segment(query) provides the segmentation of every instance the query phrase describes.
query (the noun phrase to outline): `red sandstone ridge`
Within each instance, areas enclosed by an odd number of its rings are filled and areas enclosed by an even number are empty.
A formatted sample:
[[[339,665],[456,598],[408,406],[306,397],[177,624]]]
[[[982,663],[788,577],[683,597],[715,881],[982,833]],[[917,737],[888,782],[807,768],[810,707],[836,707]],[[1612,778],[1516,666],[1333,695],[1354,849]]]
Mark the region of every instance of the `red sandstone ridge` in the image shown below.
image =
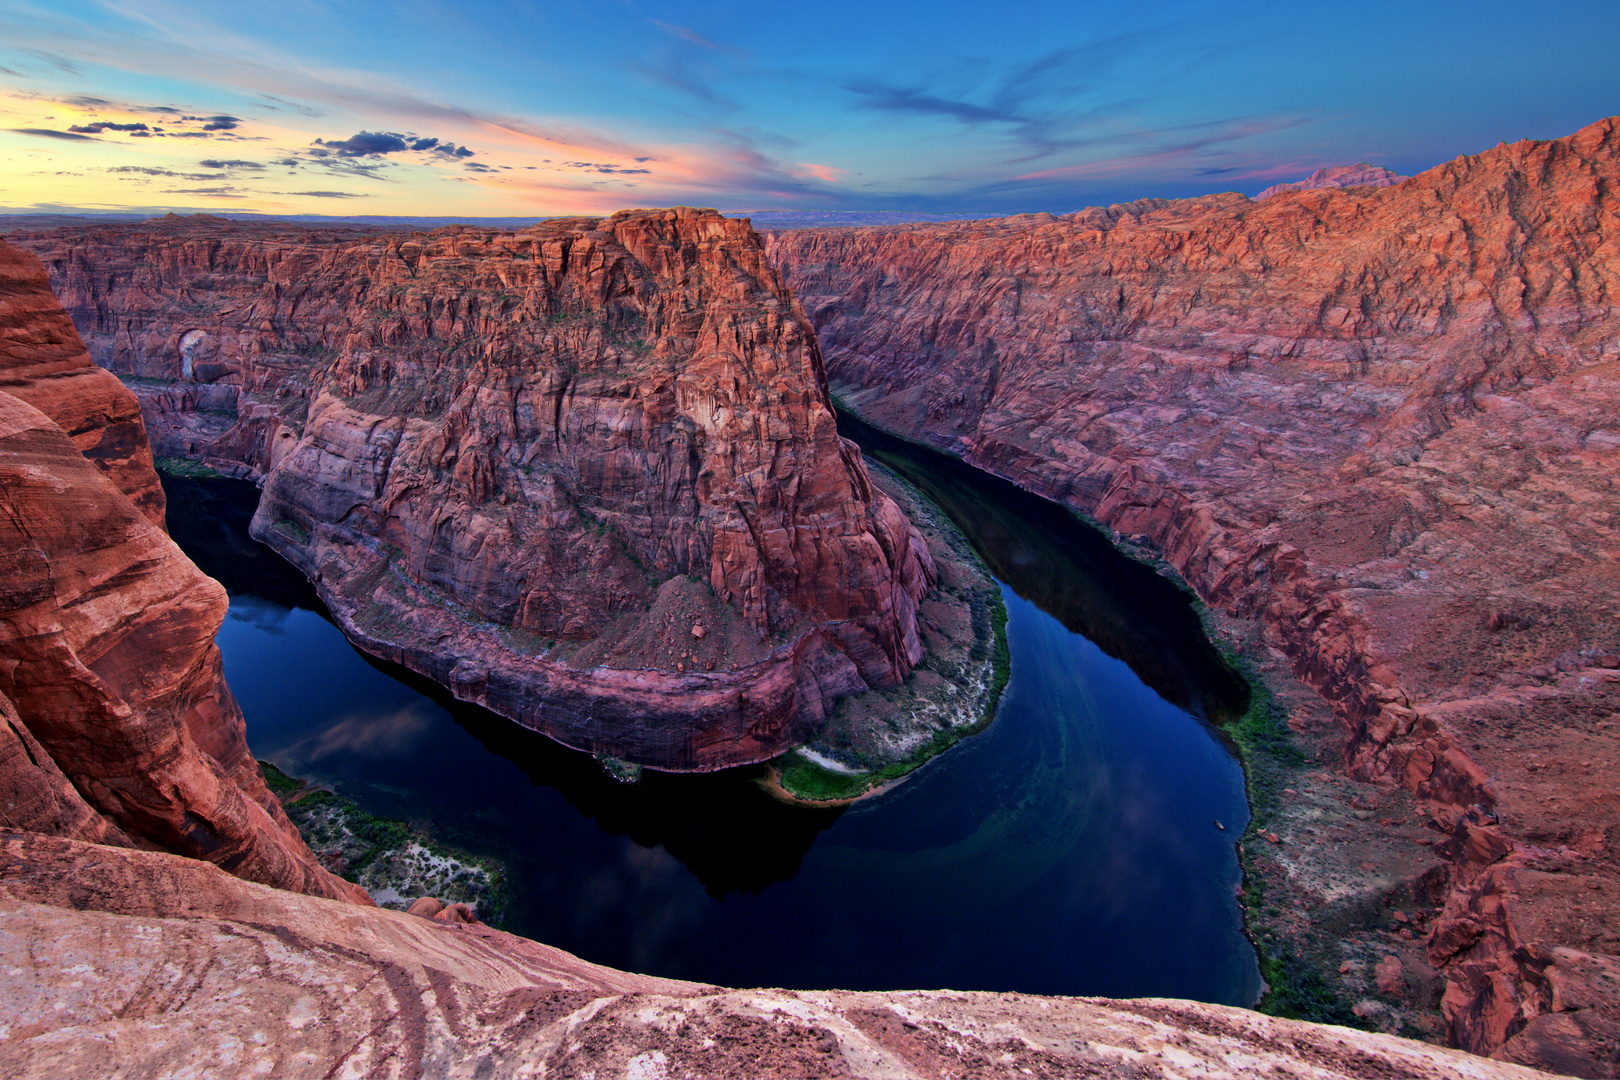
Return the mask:
[[[27,372],[21,388],[39,407],[0,391],[0,824],[102,843],[155,847],[214,862],[247,879],[324,896],[370,902],[363,892],[321,870],[266,786],[245,744],[243,720],[224,681],[214,637],[226,612],[226,597],[122,491],[159,491],[132,397],[112,378],[91,368],[66,317],[37,298],[45,279],[31,256],[0,243],[0,266],[11,271],[0,305],[6,372]],[[45,409],[81,422],[80,435],[99,453],[94,464]]]
[[[1354,776],[1415,791],[1450,838],[1435,850],[1451,859],[1450,892],[1429,936],[1429,957],[1450,979],[1443,1006],[1454,1042],[1472,1049],[1612,1074],[1620,992],[1594,974],[1620,962],[1620,801],[1620,573],[1620,320],[1620,126],[1612,118],[1555,142],[1523,142],[1445,164],[1393,187],[1301,191],[1259,203],[1234,195],[968,223],[774,233],[767,248],[816,322],[832,384],[869,418],[935,444],[1154,545],[1214,606],[1264,623],[1269,642],[1338,710]]]
[[[1276,184],[1265,189],[1255,196],[1256,202],[1284,192],[1311,190],[1327,188],[1366,187],[1388,187],[1399,183],[1406,178],[1385,167],[1359,163],[1354,165],[1329,166],[1316,170],[1303,180]]]
[[[135,397],[114,376],[93,364],[83,343],[52,291],[42,264],[30,253],[0,242],[0,390],[42,410],[70,436],[79,450],[98,464],[159,529],[164,525],[164,495],[153,468],[153,458]]]
[[[838,696],[899,682],[922,654],[914,614],[934,572],[925,544],[890,499],[871,488],[857,450],[837,437],[814,335],[746,223],[686,208],[549,222],[516,234],[457,227],[422,236],[172,220],[30,236],[97,357],[137,381],[158,446],[265,479],[255,533],[307,573],[357,643],[437,679],[456,693],[574,746],[666,769],[706,769],[769,758],[814,733]]]

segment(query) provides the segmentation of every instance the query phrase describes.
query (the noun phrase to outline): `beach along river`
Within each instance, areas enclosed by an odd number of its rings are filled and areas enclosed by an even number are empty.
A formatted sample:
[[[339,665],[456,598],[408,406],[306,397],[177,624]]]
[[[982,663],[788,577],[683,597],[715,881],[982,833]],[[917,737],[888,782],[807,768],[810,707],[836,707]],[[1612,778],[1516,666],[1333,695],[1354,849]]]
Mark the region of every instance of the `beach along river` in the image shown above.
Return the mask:
[[[1243,709],[1245,692],[1208,644],[1184,595],[1062,511],[997,479],[841,418],[848,435],[935,500],[971,539],[1000,584],[1007,609],[1012,675],[995,722],[891,789],[843,809],[806,809],[775,801],[747,768],[697,777],[647,773],[633,786],[610,778],[595,761],[449,696],[430,682],[356,652],[327,618],[310,585],[246,533],[257,493],[247,482],[164,476],[174,539],[231,593],[231,608],[218,639],[254,753],[290,774],[326,784],[375,814],[408,820],[446,844],[501,860],[508,870],[504,927],[616,968],[733,986],[874,989],[942,988],[1115,996],[1168,996],[1249,1005],[1261,988],[1255,954],[1242,933],[1234,841],[1248,820],[1241,769],[1211,723]]]

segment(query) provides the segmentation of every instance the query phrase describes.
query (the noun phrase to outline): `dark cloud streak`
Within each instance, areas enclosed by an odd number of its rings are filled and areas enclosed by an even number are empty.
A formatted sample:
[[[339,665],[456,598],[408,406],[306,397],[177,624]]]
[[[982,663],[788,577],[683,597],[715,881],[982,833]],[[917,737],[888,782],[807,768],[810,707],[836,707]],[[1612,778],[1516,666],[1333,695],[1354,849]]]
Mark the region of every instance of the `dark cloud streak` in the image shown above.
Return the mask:
[[[100,141],[89,135],[79,133],[40,128],[13,128],[8,130],[14,133],[52,138],[64,140],[87,141]]]

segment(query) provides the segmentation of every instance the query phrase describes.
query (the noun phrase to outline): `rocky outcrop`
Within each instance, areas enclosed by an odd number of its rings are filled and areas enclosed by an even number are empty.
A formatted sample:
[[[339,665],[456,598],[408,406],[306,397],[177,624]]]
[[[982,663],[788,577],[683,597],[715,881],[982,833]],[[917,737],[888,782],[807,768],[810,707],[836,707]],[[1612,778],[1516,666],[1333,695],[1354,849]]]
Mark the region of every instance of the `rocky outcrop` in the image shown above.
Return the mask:
[[[706,769],[766,759],[814,734],[839,696],[898,683],[922,655],[915,610],[934,573],[926,545],[889,499],[871,487],[857,450],[837,436],[814,336],[746,224],[683,208],[554,221],[517,233],[455,227],[429,235],[357,233],[176,219],[20,237],[43,254],[94,355],[137,385],[159,448],[264,479],[255,533],[309,575],[350,636],[368,650],[431,676],[455,692],[573,746],[664,769]]]
[[[164,526],[164,500],[136,398],[113,375],[93,364],[77,331],[52,292],[45,270],[36,257],[14,246],[0,243],[0,390],[41,410],[68,434],[82,453],[95,462],[157,527]]]
[[[1265,189],[1255,196],[1256,202],[1284,192],[1310,190],[1326,188],[1367,187],[1387,187],[1398,183],[1407,178],[1385,167],[1358,163],[1354,165],[1329,166],[1316,170],[1303,180],[1276,184]]]
[[[156,853],[126,851],[0,830],[0,1069],[8,1075],[540,1076],[725,1077],[1252,1077],[1528,1080],[1543,1073],[1387,1036],[1282,1020],[1232,1008],[1166,1000],[1117,1001],[944,991],[873,993],[722,989],[623,973],[487,928],[292,895],[239,881],[205,865]]]
[[[71,422],[77,440],[43,410],[0,391],[0,824],[104,843],[156,847],[216,863],[246,878],[286,888],[369,903],[363,892],[322,871],[265,785],[244,741],[244,724],[224,679],[214,637],[227,610],[224,589],[196,569],[148,515],[162,510],[161,500],[142,496],[158,488],[132,399],[112,377],[89,367],[71,324],[36,298],[3,306],[8,372],[26,371],[26,380],[7,384]],[[9,297],[35,297],[45,278],[30,256],[0,244],[0,266],[21,268]],[[41,343],[40,356],[29,358],[26,343]],[[78,448],[89,443],[94,461]]]
[[[1451,899],[1435,914],[1429,951],[1451,980],[1444,1007],[1453,1041],[1487,1054],[1620,1020],[1620,996],[1611,990],[1559,997],[1535,957],[1620,953],[1611,911],[1620,893],[1620,805],[1611,796],[1620,762],[1620,579],[1616,481],[1620,465],[1620,124],[1607,119],[1563,140],[1511,144],[1448,163],[1392,187],[1289,191],[1259,203],[1234,195],[959,224],[773,233],[767,247],[816,323],[833,386],[866,416],[1079,509],[1163,554],[1209,602],[1235,616],[1257,619],[1298,676],[1332,703],[1347,734],[1346,764],[1357,778],[1415,791],[1448,839],[1435,850],[1453,861]],[[1600,1039],[1568,1048],[1603,1076],[1620,1066]]]

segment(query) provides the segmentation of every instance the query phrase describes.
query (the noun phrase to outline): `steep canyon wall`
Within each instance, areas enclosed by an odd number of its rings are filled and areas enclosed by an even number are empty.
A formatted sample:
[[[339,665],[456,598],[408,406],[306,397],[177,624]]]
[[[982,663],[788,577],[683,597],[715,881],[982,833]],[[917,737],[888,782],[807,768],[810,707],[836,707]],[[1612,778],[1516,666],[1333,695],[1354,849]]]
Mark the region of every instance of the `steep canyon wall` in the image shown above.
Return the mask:
[[[1449,977],[1444,1005],[1453,1041],[1481,1052],[1530,1055],[1562,1033],[1608,1064],[1620,998],[1593,976],[1620,948],[1612,913],[1620,903],[1620,572],[1620,320],[1620,124],[1607,119],[1563,140],[1509,144],[1446,164],[1392,187],[1280,192],[1259,204],[1240,195],[1132,203],[1066,215],[864,229],[811,229],[770,234],[766,247],[814,321],[834,388],[865,416],[1082,511],[1166,557],[1211,605],[1263,623],[1269,643],[1333,705],[1347,733],[1346,761],[1355,777],[1416,792],[1445,834],[1453,887],[1427,938],[1430,957]],[[1588,989],[1560,993],[1566,976]]]
[[[838,696],[899,682],[921,656],[915,605],[934,577],[926,544],[889,499],[871,487],[856,449],[838,438],[813,333],[745,223],[685,209],[553,221],[516,234],[458,227],[420,236],[182,219],[27,235],[97,359],[137,387],[158,450],[264,480],[255,534],[302,568],[357,643],[440,681],[455,693],[578,747],[665,769],[706,769],[768,758],[815,732]]]
[[[364,892],[322,870],[266,787],[245,743],[243,719],[222,676],[220,654],[212,642],[227,609],[224,590],[192,565],[162,530],[163,500],[134,397],[113,377],[93,366],[70,322],[52,297],[43,268],[33,256],[0,242],[0,794],[0,824],[107,844],[154,847],[212,861],[252,881],[369,904]]]

